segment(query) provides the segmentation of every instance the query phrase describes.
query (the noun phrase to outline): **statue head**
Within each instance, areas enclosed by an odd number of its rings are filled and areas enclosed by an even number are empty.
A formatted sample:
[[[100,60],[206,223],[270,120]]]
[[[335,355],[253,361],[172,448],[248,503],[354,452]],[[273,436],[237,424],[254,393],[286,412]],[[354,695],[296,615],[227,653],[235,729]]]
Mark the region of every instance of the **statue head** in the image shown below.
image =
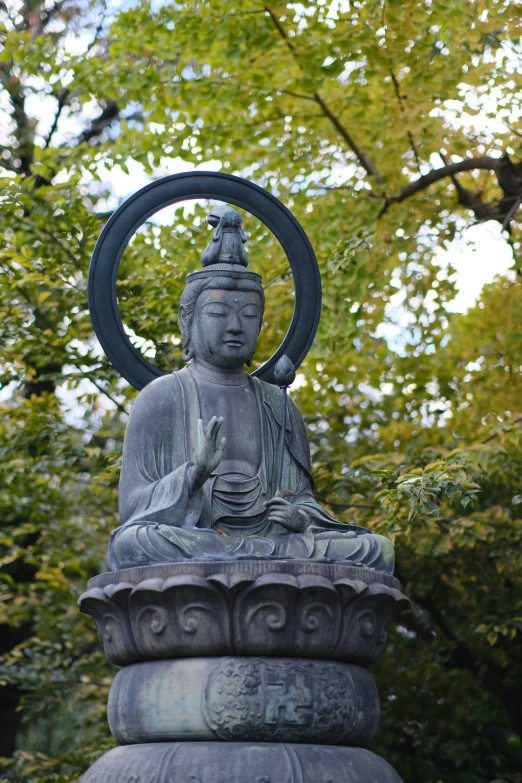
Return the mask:
[[[265,300],[261,276],[246,269],[248,260],[243,246],[246,238],[241,226],[242,218],[238,212],[228,207],[213,208],[208,218],[209,223],[215,227],[212,239],[202,256],[203,269],[188,275],[187,283],[180,300],[178,320],[182,335],[183,357],[186,362],[195,357],[225,369],[237,369],[251,363],[262,322]]]

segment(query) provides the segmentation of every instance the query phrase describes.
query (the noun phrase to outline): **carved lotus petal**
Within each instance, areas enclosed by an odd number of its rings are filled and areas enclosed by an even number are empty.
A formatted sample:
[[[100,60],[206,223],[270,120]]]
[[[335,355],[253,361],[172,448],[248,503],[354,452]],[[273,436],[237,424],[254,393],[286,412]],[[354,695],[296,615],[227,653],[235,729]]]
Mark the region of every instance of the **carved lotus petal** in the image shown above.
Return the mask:
[[[106,652],[111,661],[121,666],[146,659],[225,655],[251,655],[334,659],[367,666],[376,661],[384,650],[391,623],[410,603],[398,590],[380,581],[367,582],[357,578],[342,578],[332,582],[326,575],[328,567],[314,566],[316,572],[295,576],[290,573],[274,571],[255,577],[249,569],[228,573],[218,572],[207,576],[175,572],[178,564],[171,564],[175,575],[165,579],[156,577],[132,584],[125,582],[92,588],[79,599],[81,609],[94,617]]]
[[[316,575],[305,575],[297,577],[299,591],[295,609],[296,619],[293,643],[294,655],[304,655],[312,657],[328,657],[335,647],[339,635],[341,615],[341,604],[339,594],[329,579]]]
[[[135,643],[128,608],[128,599],[133,586],[127,583],[119,583],[115,585],[109,585],[103,589],[93,588],[82,595],[78,602],[82,611],[94,617],[100,639],[110,660],[117,665],[122,666],[142,659]]]
[[[240,592],[235,603],[233,624],[235,633],[236,650],[239,654],[250,655],[283,655],[292,648],[295,617],[294,607],[299,589],[297,579],[291,574],[266,574],[256,579],[253,584]]]
[[[220,585],[228,591],[235,592],[237,593],[240,589],[254,582],[256,580],[249,574],[240,573],[234,574],[223,574],[219,573],[207,577],[208,581],[217,585]]]
[[[147,580],[136,586],[130,596],[130,615],[137,646],[141,654],[147,658],[167,658],[173,656],[180,657],[213,654],[219,651],[229,649],[231,640],[229,617],[230,613],[226,600],[218,589],[206,579],[196,576],[179,575],[163,581],[159,579]]]
[[[375,662],[383,652],[387,641],[388,631],[391,623],[400,612],[409,607],[409,601],[398,591],[393,588],[380,584],[372,584],[354,595],[343,607],[341,627],[341,633],[333,657],[340,660],[345,660],[365,666]]]

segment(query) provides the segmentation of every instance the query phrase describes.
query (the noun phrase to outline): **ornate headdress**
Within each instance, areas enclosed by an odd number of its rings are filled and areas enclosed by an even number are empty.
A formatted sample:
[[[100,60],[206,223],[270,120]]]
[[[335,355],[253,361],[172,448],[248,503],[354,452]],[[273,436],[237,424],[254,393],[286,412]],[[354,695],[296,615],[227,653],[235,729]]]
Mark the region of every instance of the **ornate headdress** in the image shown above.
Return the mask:
[[[212,238],[202,255],[201,260],[203,269],[187,274],[187,283],[216,276],[220,278],[251,279],[261,284],[262,279],[260,275],[247,269],[248,259],[244,246],[247,238],[242,226],[242,215],[226,204],[213,207],[207,218],[209,224],[215,228]]]
[[[199,294],[207,288],[217,288],[225,290],[239,290],[258,291],[264,309],[264,294],[261,275],[247,269],[248,259],[243,245],[246,241],[246,236],[242,228],[242,216],[236,211],[225,204],[213,208],[206,219],[215,229],[212,238],[202,256],[203,269],[187,274],[186,285],[181,297],[180,306],[184,311],[186,322],[179,321],[183,340],[183,359],[188,362],[192,356],[190,344],[190,327]]]

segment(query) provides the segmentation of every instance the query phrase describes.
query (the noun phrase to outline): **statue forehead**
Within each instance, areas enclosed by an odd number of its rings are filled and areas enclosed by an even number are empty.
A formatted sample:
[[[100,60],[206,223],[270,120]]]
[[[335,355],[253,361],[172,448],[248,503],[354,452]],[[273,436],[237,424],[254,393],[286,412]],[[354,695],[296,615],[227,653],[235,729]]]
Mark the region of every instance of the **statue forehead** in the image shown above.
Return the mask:
[[[242,304],[249,303],[259,305],[261,304],[261,298],[258,292],[254,291],[245,291],[229,290],[217,288],[203,290],[197,299],[197,306],[200,307],[211,302],[222,302],[228,304]]]

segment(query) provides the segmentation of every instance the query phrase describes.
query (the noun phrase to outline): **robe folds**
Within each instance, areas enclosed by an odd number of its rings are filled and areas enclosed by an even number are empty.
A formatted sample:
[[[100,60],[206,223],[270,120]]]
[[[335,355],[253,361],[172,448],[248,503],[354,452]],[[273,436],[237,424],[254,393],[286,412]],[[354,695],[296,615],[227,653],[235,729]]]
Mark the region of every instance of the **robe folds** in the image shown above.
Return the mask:
[[[201,559],[276,558],[350,563],[392,573],[394,557],[391,541],[360,526],[340,523],[314,500],[308,443],[303,420],[295,403],[289,398],[285,436],[282,485],[290,494],[286,498],[306,513],[310,524],[304,533],[291,533],[280,524],[269,520],[264,502],[274,497],[277,489],[278,447],[281,431],[282,391],[275,386],[248,376],[249,392],[253,391],[258,413],[260,453],[257,475],[231,480],[215,473],[198,490],[190,490],[189,472],[194,463],[197,445],[197,420],[202,417],[198,391],[198,378],[188,367],[153,381],[140,392],[133,406],[125,437],[119,496],[121,526],[112,533],[107,558],[108,570],[194,558]]]

